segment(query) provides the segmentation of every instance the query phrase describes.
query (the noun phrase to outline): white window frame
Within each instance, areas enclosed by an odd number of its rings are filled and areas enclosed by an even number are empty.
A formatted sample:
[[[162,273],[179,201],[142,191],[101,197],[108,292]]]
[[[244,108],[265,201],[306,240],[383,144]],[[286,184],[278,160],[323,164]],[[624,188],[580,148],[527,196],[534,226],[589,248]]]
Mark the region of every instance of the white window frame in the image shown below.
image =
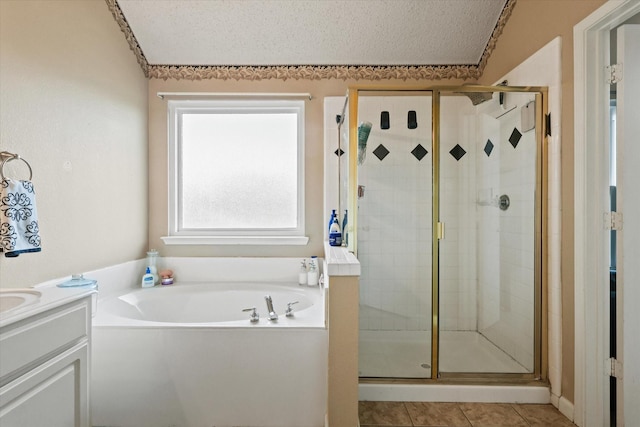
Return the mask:
[[[305,234],[305,207],[304,180],[305,170],[304,166],[305,106],[304,101],[294,100],[266,100],[244,99],[240,100],[168,100],[168,160],[169,198],[168,203],[169,235],[161,238],[167,245],[227,245],[231,244],[242,245],[306,245],[309,239]],[[262,228],[216,229],[182,229],[180,198],[181,144],[181,119],[184,114],[203,113],[230,112],[234,111],[248,113],[293,113],[297,115],[297,213],[296,228]]]

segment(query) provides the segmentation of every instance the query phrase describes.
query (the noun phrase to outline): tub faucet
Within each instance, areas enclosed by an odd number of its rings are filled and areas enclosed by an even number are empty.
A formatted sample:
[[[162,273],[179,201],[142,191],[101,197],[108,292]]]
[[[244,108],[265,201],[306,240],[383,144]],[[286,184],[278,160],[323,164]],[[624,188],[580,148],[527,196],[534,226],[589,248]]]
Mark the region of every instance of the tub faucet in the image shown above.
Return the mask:
[[[253,322],[258,322],[259,320],[259,315],[256,311],[256,307],[249,307],[251,308],[246,308],[241,311],[246,312],[251,312],[250,317],[250,321]]]
[[[265,298],[269,314],[268,315],[268,319],[273,321],[278,319],[278,316],[273,307],[272,299],[270,295],[266,295]]]
[[[291,317],[294,315],[292,305],[299,303],[299,301],[293,301],[295,302],[290,302],[287,304],[287,308],[285,314],[287,317]]]

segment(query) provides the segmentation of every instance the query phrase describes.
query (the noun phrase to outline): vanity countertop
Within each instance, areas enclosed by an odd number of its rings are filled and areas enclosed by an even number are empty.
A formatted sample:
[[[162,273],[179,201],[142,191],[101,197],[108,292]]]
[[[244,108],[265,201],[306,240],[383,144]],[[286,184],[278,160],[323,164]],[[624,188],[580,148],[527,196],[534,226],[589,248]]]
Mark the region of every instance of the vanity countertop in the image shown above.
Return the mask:
[[[4,311],[0,311],[0,327],[4,327],[29,317],[77,300],[95,293],[95,289],[85,287],[61,288],[54,285],[32,288],[4,288],[0,289],[0,298],[5,300],[0,302],[0,306],[4,306]],[[21,302],[21,297],[25,300]]]

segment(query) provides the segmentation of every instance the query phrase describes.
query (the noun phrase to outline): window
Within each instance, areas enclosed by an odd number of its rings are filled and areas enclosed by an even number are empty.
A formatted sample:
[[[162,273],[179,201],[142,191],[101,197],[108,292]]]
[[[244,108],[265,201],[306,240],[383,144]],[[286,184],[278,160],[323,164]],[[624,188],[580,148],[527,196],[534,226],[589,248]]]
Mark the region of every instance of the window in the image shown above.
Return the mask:
[[[162,239],[169,244],[306,244],[308,239],[304,234],[304,101],[286,100],[216,100],[200,101],[170,100],[169,104],[169,236]]]

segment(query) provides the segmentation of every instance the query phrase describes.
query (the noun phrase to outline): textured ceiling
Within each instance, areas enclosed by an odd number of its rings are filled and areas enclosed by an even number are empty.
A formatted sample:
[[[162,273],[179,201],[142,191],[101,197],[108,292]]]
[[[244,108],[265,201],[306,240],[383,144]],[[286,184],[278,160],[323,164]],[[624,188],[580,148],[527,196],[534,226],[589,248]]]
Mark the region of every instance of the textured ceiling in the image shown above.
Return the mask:
[[[451,65],[478,64],[507,0],[206,0],[118,0],[118,4],[149,64],[174,65],[255,65],[259,66],[280,65]]]

